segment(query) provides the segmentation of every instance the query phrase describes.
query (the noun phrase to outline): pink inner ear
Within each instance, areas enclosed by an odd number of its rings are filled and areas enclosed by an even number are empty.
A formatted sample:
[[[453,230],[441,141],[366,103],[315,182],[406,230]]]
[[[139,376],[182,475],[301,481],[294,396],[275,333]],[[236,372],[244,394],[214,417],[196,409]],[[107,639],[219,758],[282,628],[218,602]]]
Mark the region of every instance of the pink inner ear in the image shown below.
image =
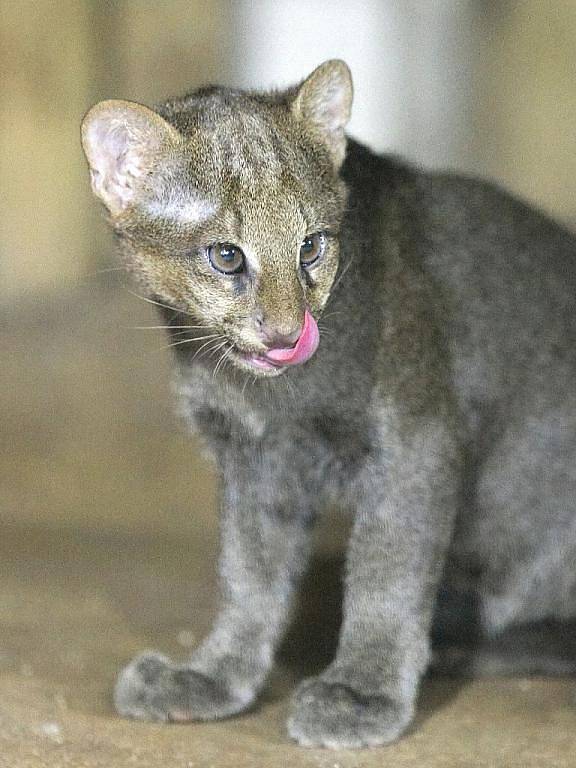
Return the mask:
[[[324,122],[329,130],[335,131],[342,128],[345,124],[347,120],[344,95],[341,89],[338,81],[332,81],[326,90],[324,98],[320,106],[320,110],[324,118]]]
[[[123,209],[131,202],[134,194],[133,187],[133,180],[142,175],[142,150],[137,139],[137,134],[116,117],[102,117],[94,120],[87,133],[87,139],[90,149],[90,158],[93,188],[111,210]]]

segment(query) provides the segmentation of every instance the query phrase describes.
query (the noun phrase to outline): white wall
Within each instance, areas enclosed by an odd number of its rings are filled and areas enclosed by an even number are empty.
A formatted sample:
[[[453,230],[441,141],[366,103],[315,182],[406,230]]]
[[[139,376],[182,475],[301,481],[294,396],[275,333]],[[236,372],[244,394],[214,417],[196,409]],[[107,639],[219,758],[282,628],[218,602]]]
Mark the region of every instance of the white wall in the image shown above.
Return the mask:
[[[342,58],[350,65],[355,81],[355,104],[349,133],[379,150],[396,151],[431,166],[466,166],[466,135],[469,127],[473,71],[471,51],[475,2],[467,0],[239,0],[235,5],[239,36],[246,44],[232,52],[238,57],[238,70],[231,75],[236,85],[253,87],[280,86],[297,82],[326,58]]]

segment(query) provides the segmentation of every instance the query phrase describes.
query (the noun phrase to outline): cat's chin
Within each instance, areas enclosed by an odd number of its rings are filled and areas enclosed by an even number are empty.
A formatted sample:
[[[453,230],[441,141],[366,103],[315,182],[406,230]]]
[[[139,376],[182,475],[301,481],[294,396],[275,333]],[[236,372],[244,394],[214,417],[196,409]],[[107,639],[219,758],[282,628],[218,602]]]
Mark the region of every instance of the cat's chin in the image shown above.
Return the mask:
[[[237,367],[244,371],[250,372],[254,376],[265,378],[278,376],[286,371],[287,366],[278,365],[264,358],[254,354],[241,352],[240,350],[235,350],[229,357]]]

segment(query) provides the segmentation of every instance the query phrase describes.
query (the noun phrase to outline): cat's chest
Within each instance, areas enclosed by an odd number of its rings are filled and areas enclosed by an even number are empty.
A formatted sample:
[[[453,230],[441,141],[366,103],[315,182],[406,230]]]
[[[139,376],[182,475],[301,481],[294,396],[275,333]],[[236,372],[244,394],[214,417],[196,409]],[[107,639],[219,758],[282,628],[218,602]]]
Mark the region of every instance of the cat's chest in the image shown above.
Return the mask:
[[[338,403],[331,398],[313,397],[296,397],[287,387],[261,388],[258,393],[191,375],[179,389],[185,400],[185,407],[195,429],[205,436],[217,453],[226,452],[241,455],[247,450],[256,449],[272,452],[288,464],[303,456],[326,477],[336,477],[344,472],[347,476],[358,467],[373,448],[372,432],[367,412],[361,407],[351,408],[349,404]]]
[[[326,371],[322,366],[309,366],[295,377],[281,376],[274,381],[254,381],[212,376],[209,371],[199,369],[182,371],[179,388],[194,429],[204,435],[217,455],[235,458],[256,451],[273,454],[289,466],[305,456],[309,466],[326,481],[353,474],[375,447],[374,431],[368,406],[368,399],[358,386],[351,392],[335,386],[339,382],[319,380],[319,371]]]

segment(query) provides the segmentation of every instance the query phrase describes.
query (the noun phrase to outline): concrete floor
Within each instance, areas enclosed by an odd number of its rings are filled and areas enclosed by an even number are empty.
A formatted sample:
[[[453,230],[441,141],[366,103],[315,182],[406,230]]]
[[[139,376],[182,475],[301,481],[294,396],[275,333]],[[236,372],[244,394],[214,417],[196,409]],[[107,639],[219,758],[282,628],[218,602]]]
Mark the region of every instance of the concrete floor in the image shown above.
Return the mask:
[[[250,714],[220,723],[166,726],[125,721],[116,715],[110,702],[116,671],[137,651],[156,647],[181,659],[207,628],[213,607],[216,540],[214,479],[211,470],[172,414],[168,383],[168,355],[160,332],[133,330],[133,326],[158,324],[153,308],[122,290],[89,286],[60,302],[2,313],[0,489],[0,767],[210,768],[277,767],[343,768],[381,766],[563,768],[576,767],[576,710],[571,706],[573,683],[564,679],[430,680],[424,684],[417,722],[411,732],[395,746],[360,753],[304,750],[288,742],[284,728],[288,694],[296,679],[327,662],[333,640],[338,595],[328,600],[328,585],[335,582],[335,543],[321,544],[315,566],[307,582],[298,625],[284,648],[279,667],[262,702]]]

